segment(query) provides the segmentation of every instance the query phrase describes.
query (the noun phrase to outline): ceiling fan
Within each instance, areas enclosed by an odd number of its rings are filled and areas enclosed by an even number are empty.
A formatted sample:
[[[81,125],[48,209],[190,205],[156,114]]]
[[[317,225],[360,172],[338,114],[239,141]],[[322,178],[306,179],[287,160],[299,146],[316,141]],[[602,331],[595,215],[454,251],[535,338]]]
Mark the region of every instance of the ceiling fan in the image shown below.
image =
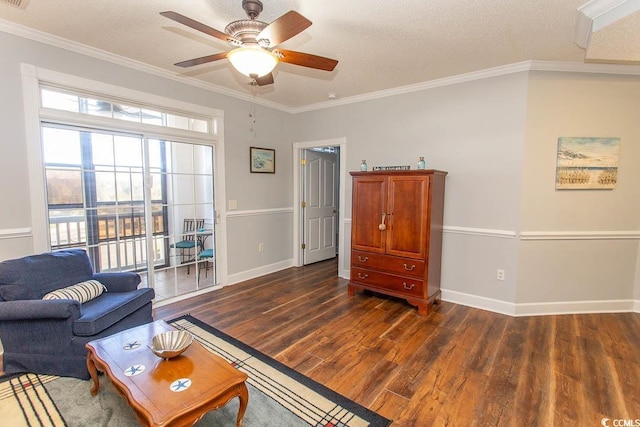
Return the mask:
[[[279,61],[310,68],[328,71],[332,71],[337,64],[337,60],[306,53],[276,48],[280,44],[300,33],[311,25],[311,21],[295,11],[289,11],[269,24],[256,19],[263,10],[263,3],[258,0],[242,0],[242,6],[249,18],[232,22],[226,26],[224,33],[173,11],[160,12],[162,16],[224,41],[235,48],[229,51],[175,63],[176,66],[189,67],[227,58],[238,71],[251,78],[254,83],[260,86],[267,85],[274,83],[272,71]]]

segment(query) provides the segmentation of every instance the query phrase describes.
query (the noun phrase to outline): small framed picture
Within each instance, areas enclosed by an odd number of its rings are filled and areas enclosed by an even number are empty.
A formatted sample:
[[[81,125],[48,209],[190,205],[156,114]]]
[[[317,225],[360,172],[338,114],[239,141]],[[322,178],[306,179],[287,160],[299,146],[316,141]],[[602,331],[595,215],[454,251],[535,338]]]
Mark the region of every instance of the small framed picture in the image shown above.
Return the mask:
[[[250,147],[250,173],[275,173],[275,150],[271,149],[254,147]]]

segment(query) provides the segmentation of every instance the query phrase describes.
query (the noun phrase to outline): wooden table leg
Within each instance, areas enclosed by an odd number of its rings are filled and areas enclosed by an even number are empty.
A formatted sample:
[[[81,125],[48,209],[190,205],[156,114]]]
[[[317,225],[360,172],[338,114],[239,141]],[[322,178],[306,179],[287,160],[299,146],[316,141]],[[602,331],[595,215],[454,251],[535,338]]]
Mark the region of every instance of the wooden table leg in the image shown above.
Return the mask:
[[[237,419],[237,427],[242,427],[242,423],[243,417],[247,408],[248,402],[248,391],[245,382],[239,385],[239,400],[240,404]]]
[[[94,396],[96,395],[99,389],[99,380],[97,370],[91,352],[88,352],[86,361],[87,363],[87,367],[94,384],[91,390],[91,395]]]

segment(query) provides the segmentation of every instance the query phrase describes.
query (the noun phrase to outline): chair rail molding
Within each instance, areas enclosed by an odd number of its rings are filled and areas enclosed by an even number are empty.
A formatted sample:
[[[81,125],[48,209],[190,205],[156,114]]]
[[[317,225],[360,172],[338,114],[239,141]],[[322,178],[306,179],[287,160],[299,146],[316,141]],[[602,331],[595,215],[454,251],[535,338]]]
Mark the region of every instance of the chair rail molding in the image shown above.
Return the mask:
[[[26,227],[23,228],[0,229],[0,239],[5,239],[26,238],[32,238],[32,232],[31,228]]]
[[[621,230],[619,231],[524,231],[520,233],[520,240],[526,241],[535,240],[619,240],[640,239],[640,230]]]
[[[288,214],[293,213],[293,207],[286,207],[282,208],[263,209],[247,210],[227,210],[225,215],[229,218],[234,217],[239,217],[260,216],[265,215],[284,214]]]
[[[510,230],[491,229],[471,227],[444,225],[443,232],[447,234],[458,234],[500,238],[511,239],[518,239],[522,241],[543,240],[629,240],[640,239],[640,230],[629,230],[595,231],[591,230],[581,231],[523,231],[519,232]]]
[[[443,233],[458,234],[492,237],[512,239],[517,237],[517,233],[515,231],[507,230],[490,229],[469,227],[457,226],[453,226],[443,225]]]

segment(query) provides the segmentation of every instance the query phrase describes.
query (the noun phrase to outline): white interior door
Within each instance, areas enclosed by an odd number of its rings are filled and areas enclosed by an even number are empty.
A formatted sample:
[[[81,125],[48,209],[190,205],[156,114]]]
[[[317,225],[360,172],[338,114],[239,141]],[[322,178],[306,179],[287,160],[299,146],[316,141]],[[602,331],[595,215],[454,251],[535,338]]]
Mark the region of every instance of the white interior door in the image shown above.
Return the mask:
[[[303,211],[304,237],[303,264],[308,264],[336,257],[336,220],[337,216],[336,201],[336,187],[337,155],[333,153],[319,152],[305,149],[304,156],[306,163],[304,170],[304,191],[303,200],[305,204]]]

